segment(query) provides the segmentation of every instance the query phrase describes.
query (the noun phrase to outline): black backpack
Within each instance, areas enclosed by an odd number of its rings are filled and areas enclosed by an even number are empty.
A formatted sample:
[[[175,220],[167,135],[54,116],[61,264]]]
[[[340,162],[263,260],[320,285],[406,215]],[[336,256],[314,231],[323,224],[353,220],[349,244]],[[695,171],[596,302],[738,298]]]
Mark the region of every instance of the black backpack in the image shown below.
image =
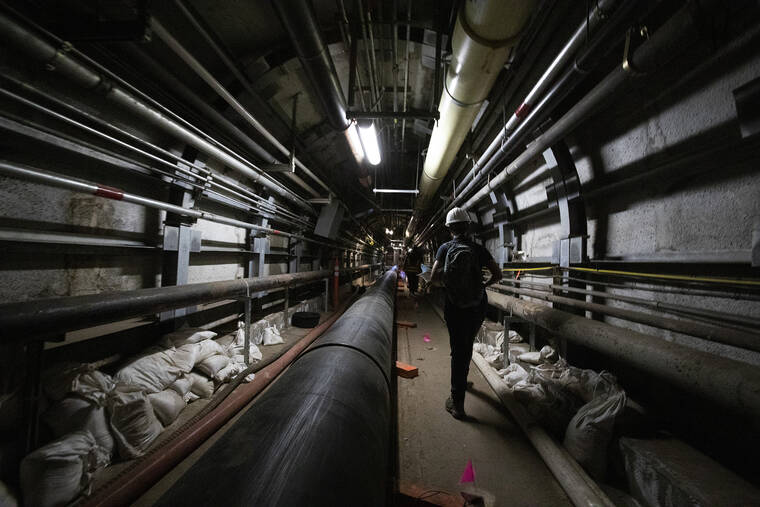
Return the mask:
[[[483,286],[481,268],[476,252],[472,245],[461,242],[453,242],[449,248],[446,255],[443,274],[443,279],[449,299],[456,306],[462,308],[475,307],[481,303],[483,292]]]

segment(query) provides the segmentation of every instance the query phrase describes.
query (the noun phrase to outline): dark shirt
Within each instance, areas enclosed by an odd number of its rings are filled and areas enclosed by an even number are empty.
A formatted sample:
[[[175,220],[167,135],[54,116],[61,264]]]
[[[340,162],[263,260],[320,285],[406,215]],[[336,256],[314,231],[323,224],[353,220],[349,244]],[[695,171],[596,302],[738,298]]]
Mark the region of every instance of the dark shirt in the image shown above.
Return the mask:
[[[491,262],[494,261],[490,252],[484,247],[476,243],[469,238],[455,238],[439,246],[435,259],[439,264],[439,269],[443,270],[445,266],[446,256],[451,246],[456,243],[464,243],[470,246],[473,250],[480,264],[480,268],[488,267]],[[446,302],[450,302],[449,297]],[[485,295],[485,286],[483,291]]]

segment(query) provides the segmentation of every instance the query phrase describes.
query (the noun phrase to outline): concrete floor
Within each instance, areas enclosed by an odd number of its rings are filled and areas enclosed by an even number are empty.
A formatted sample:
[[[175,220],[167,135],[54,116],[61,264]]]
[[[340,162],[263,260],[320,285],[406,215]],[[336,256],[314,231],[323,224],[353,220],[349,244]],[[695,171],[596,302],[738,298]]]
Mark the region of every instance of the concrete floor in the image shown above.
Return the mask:
[[[466,396],[465,410],[475,420],[465,422],[454,420],[443,407],[450,390],[450,372],[448,334],[444,323],[427,302],[422,300],[416,309],[415,301],[399,292],[397,319],[417,322],[417,328],[398,328],[398,360],[419,367],[419,377],[412,379],[398,378],[400,483],[410,483],[423,490],[441,490],[456,495],[461,491],[481,493],[488,506],[546,506],[571,505],[570,501],[530,443],[500,403],[476,367],[472,365],[469,376],[474,385]],[[458,483],[469,459],[473,462],[476,483],[471,484]],[[423,338],[426,333],[431,341],[426,343]]]

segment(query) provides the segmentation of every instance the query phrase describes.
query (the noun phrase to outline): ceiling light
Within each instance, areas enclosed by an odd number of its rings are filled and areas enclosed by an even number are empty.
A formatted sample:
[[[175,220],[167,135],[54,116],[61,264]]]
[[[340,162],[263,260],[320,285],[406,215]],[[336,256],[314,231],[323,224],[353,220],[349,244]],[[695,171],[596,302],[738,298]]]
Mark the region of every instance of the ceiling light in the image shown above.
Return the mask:
[[[346,130],[346,135],[350,148],[358,163],[362,163],[365,157],[364,148],[363,150],[362,144],[357,128],[356,123],[352,123]]]
[[[368,126],[359,126],[359,137],[364,148],[364,152],[370,164],[377,165],[381,162],[381,158],[377,134],[374,124],[370,123]]]

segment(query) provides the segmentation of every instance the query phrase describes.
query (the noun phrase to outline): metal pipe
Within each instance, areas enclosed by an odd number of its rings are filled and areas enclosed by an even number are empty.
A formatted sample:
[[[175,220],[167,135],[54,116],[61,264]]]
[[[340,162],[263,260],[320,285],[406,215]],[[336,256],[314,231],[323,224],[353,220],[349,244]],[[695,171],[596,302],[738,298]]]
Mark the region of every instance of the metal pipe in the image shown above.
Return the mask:
[[[503,282],[549,292],[553,290],[586,295],[607,299],[623,301],[664,311],[668,313],[687,314],[746,325],[756,329],[760,329],[760,321],[751,317],[706,309],[673,304],[654,300],[619,294],[585,289],[562,285],[533,283],[510,279],[502,279]],[[583,284],[596,285],[592,280],[583,280]],[[760,334],[757,339],[760,340]]]
[[[154,484],[189,455],[262,391],[315,340],[321,336],[343,313],[353,300],[348,300],[328,318],[280,355],[256,364],[249,370],[242,373],[230,384],[212,398],[211,402],[189,421],[175,431],[170,437],[148,451],[146,455],[133,462],[129,467],[112,480],[101,485],[86,498],[83,505],[87,507],[101,506],[130,505]],[[251,372],[255,374],[254,380],[246,384],[237,383],[238,377],[244,377]]]
[[[382,104],[379,102],[382,100],[384,93],[384,89],[382,85],[382,80],[378,72],[378,68],[376,60],[376,52],[374,38],[373,27],[371,13],[371,9],[368,8],[366,17],[367,23],[367,32],[369,33],[370,49],[372,69],[375,77],[377,93],[377,97],[376,108],[378,111],[382,109]],[[363,9],[362,0],[357,0],[360,8],[360,14],[363,14]],[[361,23],[364,23],[363,18]]]
[[[326,242],[238,220],[199,210],[185,208],[163,202],[124,192],[119,189],[95,183],[69,178],[21,164],[0,160],[0,173],[21,179],[100,196],[106,198],[136,203],[144,206],[176,213],[180,215],[262,232],[270,234],[283,236],[332,247],[337,246]]]
[[[420,193],[415,204],[419,216],[427,209],[453,162],[487,96],[526,24],[533,9],[534,2],[520,1],[489,0],[480,2],[466,2],[460,10],[452,38],[452,59],[444,80],[444,88],[438,108],[441,118],[434,127],[424,165],[420,186]],[[407,230],[411,236],[415,231],[411,223]]]
[[[358,499],[362,505],[383,506],[388,505],[391,425],[391,383],[395,297],[397,278],[395,271],[390,271],[342,315],[333,326],[307,349],[256,402],[157,502],[156,506],[198,504],[335,506]],[[247,451],[240,453],[241,444]]]
[[[49,68],[65,76],[84,88],[102,93],[106,98],[135,113],[159,128],[193,146],[197,149],[219,160],[229,167],[241,173],[279,195],[312,213],[314,209],[299,196],[266,177],[255,166],[242,161],[197,135],[144,102],[126,90],[107,80],[98,73],[81,64],[68,55],[67,51],[56,48],[14,21],[4,13],[0,13],[0,38],[33,58],[45,62]]]
[[[175,3],[188,20],[237,79],[249,95],[256,97],[258,96],[256,92],[248,79],[238,67],[232,59],[220,45],[209,31],[196,17],[193,13],[185,0],[175,0]],[[253,125],[255,129],[269,141],[282,154],[289,156],[288,149],[273,136],[264,126],[257,122],[257,125]],[[329,187],[316,175],[310,170],[296,157],[294,161],[296,165],[308,176],[328,193],[333,193]]]
[[[495,151],[505,140],[511,136],[517,126],[528,114],[533,108],[537,101],[560,74],[569,64],[571,59],[588,41],[589,34],[596,32],[598,26],[609,18],[610,11],[614,10],[620,0],[602,0],[597,3],[590,15],[586,17],[531,89],[499,133],[476,161],[474,161],[472,169],[466,173],[463,179],[457,184],[457,188],[467,185],[479,168],[492,157]],[[637,2],[627,2],[632,5]],[[460,195],[466,191],[459,191]]]
[[[489,303],[529,322],[534,323],[558,336],[601,353],[614,360],[633,366],[639,370],[721,406],[751,417],[756,425],[760,422],[760,369],[753,365],[725,358],[667,341],[656,337],[556,310],[542,304],[525,301],[489,290],[487,292]]]
[[[201,283],[79,296],[41,299],[0,305],[0,322],[3,327],[5,340],[30,341],[43,338],[49,334],[59,334],[73,330],[188,306],[244,297],[257,292],[284,287],[290,284],[318,281],[332,274],[329,270],[316,271],[216,282]],[[342,274],[367,269],[366,265],[354,268],[341,270]]]
[[[760,352],[760,335],[750,332],[718,325],[714,325],[686,320],[674,319],[650,313],[645,313],[607,305],[583,301],[576,299],[548,294],[544,292],[511,287],[503,285],[496,285],[498,289],[512,293],[565,305],[626,320],[697,337],[710,341],[721,343],[753,351]]]
[[[347,107],[333,63],[318,27],[311,2],[304,0],[289,0],[287,1],[273,1],[272,4],[290,38],[291,42],[295,48],[300,62],[310,81],[327,120],[333,129],[342,133],[351,151],[357,159],[357,169],[360,180],[367,177],[367,170],[359,160],[364,157],[363,149],[356,145],[358,134],[355,127],[346,118]]]
[[[407,18],[406,35],[405,52],[406,54],[405,63],[403,97],[403,113],[407,112],[408,81],[409,73],[410,45],[410,33],[411,25],[410,27],[411,15],[412,1],[408,0],[407,7]],[[404,152],[406,118],[402,118],[401,145],[401,151]]]
[[[691,3],[687,3],[633,53],[624,65],[618,66],[611,72],[546,131],[535,139],[526,150],[497,175],[489,180],[486,185],[473,195],[461,206],[466,210],[485,197],[494,189],[505,183],[511,176],[524,167],[535,157],[539,155],[548,147],[560,140],[599,109],[633,77],[640,72],[650,72],[660,67],[699,38],[704,13],[694,8]],[[491,159],[496,161],[502,152],[500,147]],[[471,185],[478,180],[472,179]],[[465,197],[463,192],[459,197]]]
[[[208,70],[175,39],[157,19],[149,17],[149,25],[151,30],[207,84],[252,127],[261,133],[265,132],[270,135],[266,136],[267,140],[290,157],[291,153],[258,122],[235,98]],[[300,186],[314,197],[320,197],[319,193],[300,179]]]
[[[541,426],[513,396],[511,391],[505,383],[479,353],[473,352],[472,360],[501,402],[509,411],[575,506],[579,507],[602,506],[607,506],[611,507],[615,505],[594,481],[586,473],[572,456],[550,436],[546,432]]]
[[[355,9],[358,14],[360,27],[362,32],[362,38],[365,51],[365,56],[368,75],[368,78],[370,82],[371,98],[371,104],[370,109],[374,109],[378,106],[380,94],[373,65],[366,24],[361,0],[355,0]]]

